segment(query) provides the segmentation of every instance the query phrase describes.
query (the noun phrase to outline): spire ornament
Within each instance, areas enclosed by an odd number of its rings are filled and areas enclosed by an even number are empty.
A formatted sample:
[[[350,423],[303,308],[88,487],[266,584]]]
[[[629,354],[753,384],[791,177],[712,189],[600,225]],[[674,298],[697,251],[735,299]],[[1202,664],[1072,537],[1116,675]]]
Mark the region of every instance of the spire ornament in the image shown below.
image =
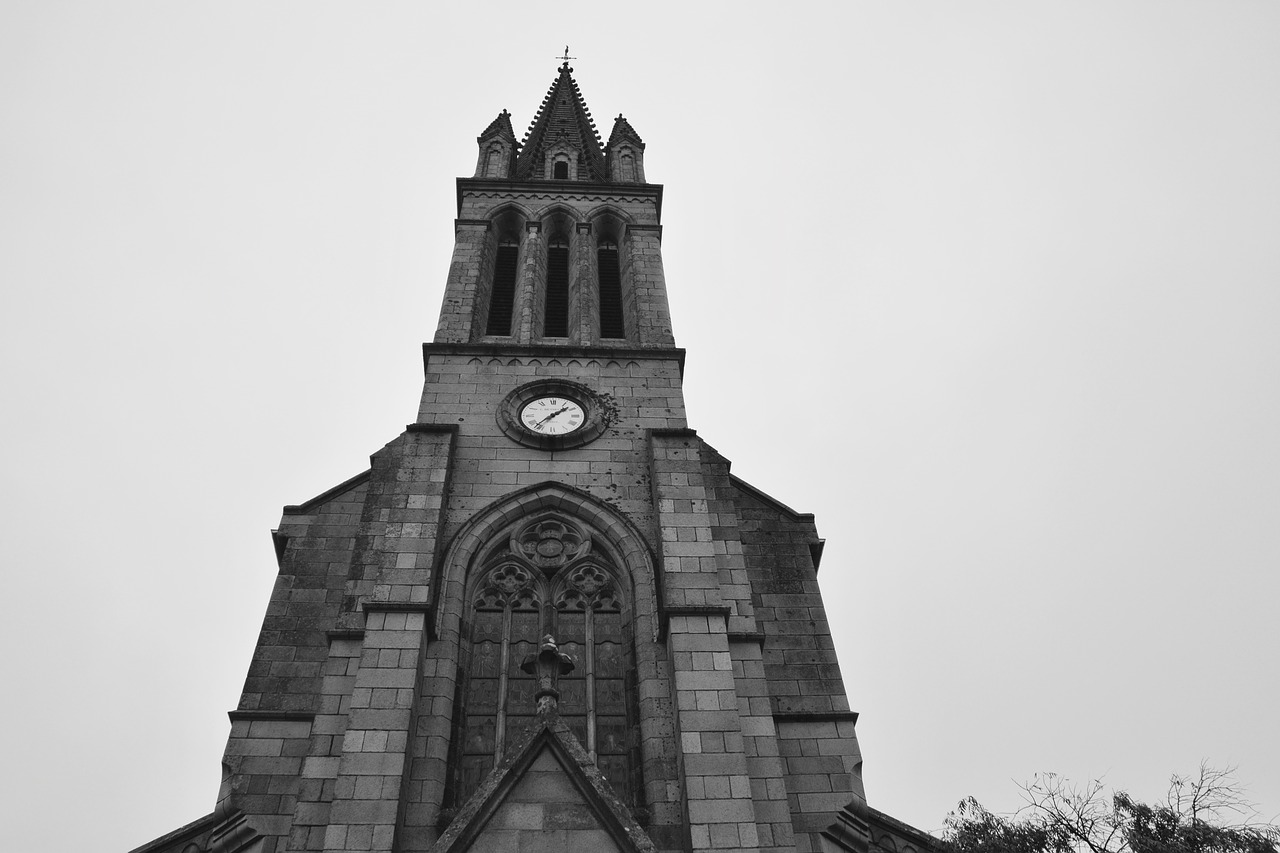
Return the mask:
[[[569,55],[569,48],[566,44],[563,57],[562,55],[555,58],[563,60],[562,68],[569,70],[570,72],[574,69],[568,67],[569,60],[576,60],[577,58]]]

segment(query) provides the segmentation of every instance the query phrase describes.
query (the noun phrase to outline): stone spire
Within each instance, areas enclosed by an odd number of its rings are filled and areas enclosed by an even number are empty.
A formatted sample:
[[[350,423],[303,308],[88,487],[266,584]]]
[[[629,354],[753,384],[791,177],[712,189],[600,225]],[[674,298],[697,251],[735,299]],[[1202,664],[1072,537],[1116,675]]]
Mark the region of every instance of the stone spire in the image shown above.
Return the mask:
[[[606,145],[606,171],[611,181],[617,183],[644,183],[643,156],[645,145],[641,138],[624,116],[620,113],[615,120],[614,125]]]
[[[479,154],[474,178],[508,178],[512,175],[519,145],[514,134],[508,111],[504,109],[477,138]]]
[[[610,148],[622,142],[627,141],[639,146],[642,151],[645,145],[640,137],[624,116],[620,113],[615,120],[606,148]]]
[[[479,136],[476,141],[481,142],[494,137],[507,138],[514,142],[515,136],[508,111],[504,109],[499,114]]]
[[[607,182],[603,145],[577,84],[571,76],[573,70],[566,61],[560,67],[559,72],[531,123],[517,160],[516,177],[521,180],[553,179],[555,162],[560,161],[570,164],[568,180],[595,182]]]

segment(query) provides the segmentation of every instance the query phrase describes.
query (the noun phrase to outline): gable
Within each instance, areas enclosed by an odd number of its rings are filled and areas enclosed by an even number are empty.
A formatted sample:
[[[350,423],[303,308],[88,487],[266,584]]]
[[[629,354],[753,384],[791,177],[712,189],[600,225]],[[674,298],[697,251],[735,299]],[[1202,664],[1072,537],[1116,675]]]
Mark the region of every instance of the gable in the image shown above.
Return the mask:
[[[500,764],[493,769],[431,849],[433,853],[463,853],[467,851],[513,853],[655,853],[654,844],[611,790],[597,766],[556,712],[554,703],[540,710],[537,721],[517,738]]]
[[[479,851],[544,851],[555,853],[580,850],[595,853],[623,853],[549,746],[545,745],[472,843],[464,849]]]

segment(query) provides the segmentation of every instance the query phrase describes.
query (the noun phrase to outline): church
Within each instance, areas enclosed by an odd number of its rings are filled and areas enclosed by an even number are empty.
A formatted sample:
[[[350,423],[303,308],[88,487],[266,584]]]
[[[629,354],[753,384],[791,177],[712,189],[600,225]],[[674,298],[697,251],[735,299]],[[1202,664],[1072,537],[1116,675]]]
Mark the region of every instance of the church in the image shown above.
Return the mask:
[[[369,470],[301,504],[286,506],[274,536],[279,572],[230,731],[218,799],[210,814],[138,848],[135,853],[421,852],[742,851],[781,853],[932,850],[936,840],[867,806],[858,739],[817,582],[823,544],[814,521],[731,474],[730,463],[687,424],[681,386],[685,352],[674,341],[662,264],[661,185],[646,180],[643,140],[621,114],[603,142],[565,59],[522,141],[505,110],[480,134],[474,176],[457,180],[456,240],[435,338],[423,346],[424,382],[417,420],[372,456]]]

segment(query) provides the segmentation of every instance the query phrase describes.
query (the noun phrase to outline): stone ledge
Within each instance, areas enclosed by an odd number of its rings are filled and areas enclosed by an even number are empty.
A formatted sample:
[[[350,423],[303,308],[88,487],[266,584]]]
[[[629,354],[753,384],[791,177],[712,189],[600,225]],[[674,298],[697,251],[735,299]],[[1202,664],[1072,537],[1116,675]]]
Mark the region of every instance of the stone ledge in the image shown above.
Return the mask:
[[[684,427],[686,428],[657,428],[648,430],[650,436],[657,438],[697,438],[697,433],[695,429]]]
[[[728,619],[732,616],[732,608],[724,605],[667,605],[660,608],[658,640],[665,639],[668,633],[670,617],[675,616],[715,616],[724,618],[727,624]]]
[[[417,602],[407,601],[403,602],[389,601],[364,601],[362,605],[363,612],[393,612],[416,613],[428,613],[432,610],[430,602]]]
[[[313,722],[316,716],[315,712],[305,711],[261,710],[247,709],[243,710],[233,710],[228,712],[229,719],[233,722],[242,721],[298,721]]]
[[[772,715],[776,722],[856,722],[859,716],[858,712],[848,711],[810,712],[787,711],[775,711]]]
[[[460,428],[455,424],[414,423],[406,425],[406,432],[411,433],[442,434],[457,434]]]

